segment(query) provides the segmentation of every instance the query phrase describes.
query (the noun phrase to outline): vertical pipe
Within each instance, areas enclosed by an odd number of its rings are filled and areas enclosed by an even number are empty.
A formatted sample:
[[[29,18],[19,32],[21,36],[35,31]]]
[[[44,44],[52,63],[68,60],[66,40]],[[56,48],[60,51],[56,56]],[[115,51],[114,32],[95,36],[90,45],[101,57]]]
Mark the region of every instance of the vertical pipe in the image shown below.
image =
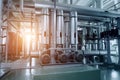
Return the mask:
[[[99,0],[95,0],[94,2],[96,3],[96,8],[101,8],[101,2],[103,1]]]
[[[16,32],[17,35],[16,36],[17,40],[16,38],[16,56],[18,56],[18,47],[19,49],[18,45],[19,41],[18,43],[18,32]]]
[[[52,9],[51,10],[50,18],[51,20],[50,19],[51,26],[51,30],[50,28],[51,32],[51,48],[56,48],[56,25],[55,27],[56,23],[55,24],[56,20],[56,12],[55,14],[56,11]],[[54,63],[55,62],[54,59],[54,55],[55,51],[53,50],[50,51],[51,57],[51,62]]]
[[[82,39],[82,50],[85,50],[86,48],[86,44],[84,43],[86,43],[85,39],[86,31],[87,33],[86,28],[83,28]]]
[[[73,4],[73,0],[70,0],[70,4]]]
[[[54,21],[53,23],[54,19],[54,12],[51,8],[50,13],[50,20],[51,18],[50,22],[51,30],[50,28],[51,37],[51,41],[50,39],[51,43],[51,46],[53,49],[54,45],[54,40],[53,42],[54,38],[54,35],[53,37],[54,33]]]
[[[118,65],[120,65],[120,38],[118,38],[117,42],[118,40],[118,50],[119,58]],[[119,30],[120,28],[120,18],[117,18],[117,24]],[[119,32],[119,31],[118,30],[118,32]]]
[[[65,38],[65,29],[64,20],[64,16],[63,18],[64,14],[62,10],[62,21],[61,19],[62,23],[62,43],[64,48],[64,44],[65,40],[64,42]]]
[[[25,37],[23,37],[23,42],[22,47],[23,57],[25,57]]]
[[[8,58],[8,39],[9,41],[8,32],[8,28],[10,25],[9,26],[8,22],[7,20],[7,24],[6,35],[7,35],[6,40],[6,46],[5,57],[5,61],[7,64]],[[8,0],[7,5],[8,5],[7,8],[8,12],[7,10],[7,17],[9,20],[9,11],[11,3],[11,0]]]
[[[30,42],[29,53],[30,63],[29,65],[31,68],[32,64],[32,59],[31,55],[32,51],[32,38],[30,36]],[[32,36],[33,25],[33,21],[32,23],[33,17],[32,19],[33,13],[31,11],[31,24],[30,31]]]
[[[62,39],[63,35],[62,37],[63,31],[63,11],[61,10],[57,10],[57,44],[62,44]]]
[[[71,19],[71,23],[70,21],[71,25],[71,44],[75,45],[77,51],[78,36],[77,35],[78,31],[77,33],[77,12],[75,11],[76,12],[72,12],[70,13]]]
[[[70,22],[69,17],[66,17],[65,20],[65,40],[66,48],[69,48],[70,38]]]
[[[43,9],[42,10],[42,27],[41,25],[42,29],[42,44],[48,44],[49,43],[49,39],[48,35],[49,33],[49,29],[47,28],[49,28],[48,24],[49,26],[49,21],[48,17],[49,15],[48,10],[49,9],[45,8]]]
[[[38,18],[37,17],[36,28],[36,33],[37,31],[36,36],[36,48],[38,52],[39,50],[39,38],[40,34],[39,31],[40,33],[39,28]]]
[[[74,12],[72,12],[70,13],[71,19],[71,23],[70,21],[71,25],[70,23],[71,27],[71,44],[75,44],[75,34],[74,36],[75,32],[75,23]]]
[[[24,4],[24,0],[20,0],[20,8],[22,12],[23,10]]]
[[[1,36],[1,32],[2,22],[2,14],[3,4],[3,0],[0,0],[0,34]]]
[[[49,35],[50,37],[49,31],[50,27],[49,26],[49,9],[47,9],[47,15],[46,16],[47,20],[46,27],[47,25],[47,30],[46,34],[47,38],[47,44],[49,44]]]
[[[53,0],[54,4],[53,15],[52,14],[53,18],[53,47],[56,48],[56,0]]]
[[[53,0],[54,4],[53,14],[51,15],[52,19],[51,23],[52,22],[53,23],[52,28],[52,38],[53,36],[52,42],[52,46],[51,44],[52,48],[56,48],[56,0]],[[51,62],[54,63],[55,61],[54,60],[54,56],[55,50],[51,50]]]
[[[107,44],[107,62],[110,63],[111,63],[111,59],[110,52],[110,42],[109,35],[106,40]],[[107,29],[108,31],[110,26],[109,22],[104,23],[106,24]]]
[[[0,35],[2,35],[1,26],[2,28],[2,14],[3,4],[3,0],[0,0]],[[2,51],[2,47],[0,47],[0,63],[1,63],[2,60],[2,53],[1,55]],[[0,44],[2,44],[2,40],[0,40]],[[0,69],[1,68],[1,64],[0,65]]]
[[[99,40],[99,44],[97,45],[99,45],[99,49],[102,50],[103,50],[103,41],[101,40]],[[100,27],[99,30],[99,35],[102,31],[102,27]],[[99,37],[100,39],[100,34]],[[101,44],[101,45],[100,46],[100,44]]]
[[[37,33],[38,37],[38,50],[40,55],[41,47],[41,39],[42,41],[41,35],[42,37],[41,32],[42,32],[41,27],[41,16],[36,16],[37,20],[38,30],[38,35]]]
[[[61,3],[65,2],[63,1],[65,0],[59,0],[56,2]]]
[[[39,31],[39,50],[41,50],[42,38],[42,16],[38,16],[38,21],[39,29],[38,33]]]
[[[77,17],[77,12],[75,12],[75,29],[76,33],[75,31],[76,35],[75,33],[76,38],[75,36],[76,40],[75,42],[77,43],[75,43],[76,45],[76,52],[78,49],[78,31],[77,20],[78,22]]]

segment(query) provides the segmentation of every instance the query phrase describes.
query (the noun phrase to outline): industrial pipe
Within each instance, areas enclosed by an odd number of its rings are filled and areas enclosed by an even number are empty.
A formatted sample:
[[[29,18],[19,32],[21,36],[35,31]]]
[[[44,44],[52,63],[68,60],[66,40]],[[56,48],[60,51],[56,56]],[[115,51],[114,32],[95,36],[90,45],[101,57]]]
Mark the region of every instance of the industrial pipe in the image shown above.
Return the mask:
[[[88,7],[84,7],[75,5],[61,4],[57,3],[56,5],[56,9],[60,9],[68,11],[77,11],[79,15],[85,15],[92,16],[105,17],[120,17],[120,13],[118,12],[113,11],[109,11],[105,10],[92,8]],[[35,8],[40,8],[45,7],[50,8],[54,8],[53,3],[51,2],[38,2],[36,3],[35,4]]]
[[[2,14],[3,10],[2,12],[3,6],[3,0],[0,0],[0,35],[2,35],[2,30],[1,32],[2,24]],[[2,55],[0,54],[0,62],[2,61]],[[0,52],[1,51],[0,53],[3,53],[2,52],[2,48],[0,48]],[[0,40],[0,44],[2,44],[2,40]],[[0,64],[0,69],[1,67],[1,62]]]
[[[21,11],[23,11],[24,5],[24,0],[20,0],[20,7]]]
[[[77,51],[78,38],[77,33],[77,13],[78,12],[74,11],[70,13],[71,17],[70,23],[72,24],[70,24],[71,28],[71,45],[75,45]]]
[[[57,10],[57,44],[62,44],[62,39],[63,35],[61,34],[63,34],[63,30],[62,29],[64,25],[63,24],[63,10]]]
[[[64,47],[69,48],[70,44],[70,35],[71,31],[70,24],[70,19],[71,18],[67,17],[65,19],[64,25],[65,24],[64,28],[65,30],[65,36],[64,34],[65,38],[65,44],[66,46]]]
[[[42,16],[40,17],[41,21],[41,24],[43,25],[39,26],[43,28],[41,30],[42,34],[42,43],[44,44],[48,44],[49,42],[49,13],[47,8],[43,8],[42,11]]]
[[[109,11],[101,9],[97,9],[88,7],[84,7],[75,5],[61,4],[57,3],[56,5],[56,9],[59,9],[69,11],[77,11],[79,15],[95,16],[100,17],[109,17],[107,18],[116,17],[120,17],[120,13],[115,11]],[[43,8],[47,8],[54,9],[54,3],[53,2],[39,1],[35,1],[35,4],[29,2],[25,2],[24,5],[24,7],[30,8],[34,8],[38,9]],[[14,3],[18,6],[20,5],[18,3]]]

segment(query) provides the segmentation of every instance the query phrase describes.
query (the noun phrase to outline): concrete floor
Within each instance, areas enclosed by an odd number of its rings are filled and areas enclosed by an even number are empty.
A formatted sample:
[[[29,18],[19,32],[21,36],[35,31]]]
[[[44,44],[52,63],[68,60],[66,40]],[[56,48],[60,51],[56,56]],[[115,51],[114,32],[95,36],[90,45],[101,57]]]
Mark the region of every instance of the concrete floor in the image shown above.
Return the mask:
[[[8,73],[9,71],[9,69],[0,69],[0,80],[1,78],[1,77]]]
[[[39,64],[38,60],[34,59],[33,60],[32,65],[32,69],[30,69],[29,65],[28,67],[29,61],[30,60],[24,60],[26,61],[22,60],[24,63],[25,64],[20,66],[14,67],[12,65],[11,70],[11,71],[1,79],[0,80],[33,80],[33,73],[34,75],[37,71],[37,68],[42,68]],[[100,69],[101,71],[101,80],[120,80],[120,70],[108,69]],[[19,65],[23,63],[21,61],[20,64],[16,63]],[[79,66],[79,64],[75,65],[78,66]],[[57,65],[60,67],[62,66]],[[74,64],[73,66],[75,66]]]
[[[11,72],[10,72],[5,76],[0,80],[33,80],[33,74],[37,72],[36,71],[35,69],[19,69],[15,70],[11,70]],[[108,69],[110,70],[101,70],[101,80],[120,80],[120,71],[112,70]]]
[[[84,70],[82,71],[86,70],[90,70],[88,71],[93,70],[95,69],[91,67],[88,67],[88,69],[83,68],[86,66],[78,67],[82,65],[69,65],[71,66],[65,65],[60,65],[58,66],[50,66],[44,67],[41,69],[42,68],[32,69],[18,69],[12,70],[5,76],[1,79],[0,80],[33,80],[34,75],[38,75],[42,74],[43,75],[47,73],[48,74],[52,72],[54,74],[56,74],[56,71],[61,74],[61,72],[62,74],[64,70],[65,72],[68,71],[73,71],[71,70],[75,71],[77,67],[79,70]],[[94,76],[93,74],[92,76]],[[59,80],[58,78],[57,80]],[[64,68],[61,68],[62,67]],[[67,69],[69,70],[66,70]]]
[[[120,80],[120,70],[108,69],[103,69],[105,70],[101,70],[101,80]]]

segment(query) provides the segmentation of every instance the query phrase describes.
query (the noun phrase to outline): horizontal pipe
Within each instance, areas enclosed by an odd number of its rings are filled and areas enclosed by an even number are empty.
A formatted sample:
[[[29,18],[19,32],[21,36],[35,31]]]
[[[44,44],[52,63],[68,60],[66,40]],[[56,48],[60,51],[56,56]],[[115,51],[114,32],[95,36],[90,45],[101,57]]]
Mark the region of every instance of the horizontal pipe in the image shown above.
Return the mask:
[[[36,20],[22,20],[12,19],[8,19],[8,21],[19,22],[36,22]]]
[[[56,9],[60,9],[68,11],[77,11],[78,13],[78,15],[85,15],[92,16],[105,17],[120,17],[120,13],[118,12],[113,11],[109,11],[105,10],[92,8],[88,7],[84,7],[75,5],[61,4],[56,3],[58,4],[56,4]],[[39,2],[41,1],[35,3],[35,7],[36,9],[45,7],[50,8],[54,8],[54,6],[52,2]]]
[[[107,18],[116,17],[120,17],[120,12],[113,11],[109,11],[101,9],[92,8],[88,7],[84,7],[75,5],[62,4],[58,3],[56,5],[56,9],[59,9],[67,11],[77,11],[78,13],[78,15],[86,15],[90,16],[105,17],[109,17]],[[39,10],[41,8],[50,8],[54,9],[54,3],[52,2],[40,1],[36,2],[38,1],[34,2],[35,3],[31,2],[24,2],[24,7],[31,8],[35,8],[37,10],[38,9]],[[15,5],[19,6],[18,2],[17,4],[16,2]]]

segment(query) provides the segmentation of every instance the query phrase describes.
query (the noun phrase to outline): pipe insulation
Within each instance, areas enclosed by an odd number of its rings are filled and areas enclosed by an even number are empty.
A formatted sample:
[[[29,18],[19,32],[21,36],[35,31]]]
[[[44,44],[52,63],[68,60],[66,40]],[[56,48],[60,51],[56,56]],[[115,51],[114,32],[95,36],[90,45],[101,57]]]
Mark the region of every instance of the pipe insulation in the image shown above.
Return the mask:
[[[64,25],[63,24],[63,10],[57,10],[57,44],[62,44],[62,39],[63,35],[61,34],[63,34],[63,30],[62,29]]]

